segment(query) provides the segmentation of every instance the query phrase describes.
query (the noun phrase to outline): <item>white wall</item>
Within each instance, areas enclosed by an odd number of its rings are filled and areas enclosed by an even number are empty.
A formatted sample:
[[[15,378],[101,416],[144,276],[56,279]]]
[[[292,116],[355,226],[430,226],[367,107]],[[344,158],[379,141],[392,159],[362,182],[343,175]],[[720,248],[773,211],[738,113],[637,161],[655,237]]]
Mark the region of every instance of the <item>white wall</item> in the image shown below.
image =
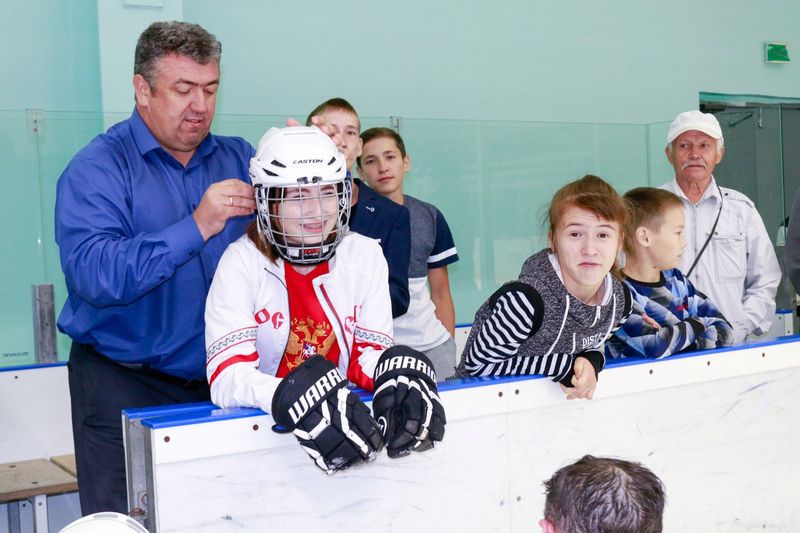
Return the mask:
[[[511,0],[492,3],[452,0],[431,3],[421,0],[332,3],[321,0],[286,2],[195,0],[122,0],[67,2],[1,0],[0,43],[7,52],[6,79],[0,91],[0,109],[97,110],[126,113],[132,108],[131,79],[134,44],[140,32],[153,20],[182,19],[202,24],[223,41],[223,88],[218,112],[234,114],[301,114],[332,94],[350,98],[363,115],[492,120],[647,123],[669,120],[680,110],[696,106],[699,91],[799,97],[800,4],[788,0],[637,2],[572,0],[560,3]],[[761,55],[764,40],[785,41],[795,62],[788,65],[766,65]]]
[[[167,0],[151,2],[143,1],[138,6],[136,0],[118,1],[100,1],[98,4],[97,14],[99,23],[100,61],[100,74],[102,90],[102,107],[103,111],[130,112],[134,105],[132,81],[135,47],[139,36],[145,28],[155,21],[183,20],[183,0]],[[109,126],[118,120],[111,120]]]
[[[3,52],[2,69],[3,81],[0,85],[0,110],[40,109],[66,111],[98,111],[100,90],[98,64],[97,15],[97,0],[58,2],[47,0],[0,0],[0,48]]]
[[[800,75],[798,64],[766,65],[763,61],[763,40],[781,40],[789,43],[789,50],[800,62],[800,4],[786,0],[755,2],[692,1],[654,2],[569,0],[562,2],[501,1],[492,3],[460,0],[387,2],[365,1],[334,3],[317,0],[286,2],[194,0],[184,3],[184,19],[201,23],[223,41],[223,84],[219,113],[305,113],[322,100],[338,94],[351,100],[363,115],[464,119],[628,123],[648,123],[670,120],[681,110],[697,107],[699,91],[799,97]]]

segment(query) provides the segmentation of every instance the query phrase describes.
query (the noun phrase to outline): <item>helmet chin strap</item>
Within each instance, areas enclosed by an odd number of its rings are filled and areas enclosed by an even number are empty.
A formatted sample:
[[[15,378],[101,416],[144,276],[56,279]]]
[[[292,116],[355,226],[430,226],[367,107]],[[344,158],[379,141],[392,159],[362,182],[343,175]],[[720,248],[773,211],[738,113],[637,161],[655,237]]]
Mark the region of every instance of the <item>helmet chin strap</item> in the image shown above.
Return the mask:
[[[285,249],[287,255],[283,258],[288,262],[293,264],[314,265],[319,264],[331,258],[336,244],[336,239],[328,239],[328,241],[320,245],[296,245],[288,244],[277,247]]]

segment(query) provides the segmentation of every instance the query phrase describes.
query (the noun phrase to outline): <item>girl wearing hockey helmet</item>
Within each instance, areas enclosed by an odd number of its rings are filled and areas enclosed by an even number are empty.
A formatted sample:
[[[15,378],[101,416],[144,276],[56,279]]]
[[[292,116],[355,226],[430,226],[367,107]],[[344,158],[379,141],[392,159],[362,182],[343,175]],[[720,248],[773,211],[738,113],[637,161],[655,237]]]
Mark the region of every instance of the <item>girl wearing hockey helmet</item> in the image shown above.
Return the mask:
[[[272,128],[263,136],[249,168],[256,197],[257,219],[242,238],[231,244],[221,258],[205,305],[207,371],[213,403],[224,407],[249,406],[271,412],[278,425],[293,430],[304,449],[329,473],[372,458],[382,446],[381,432],[389,442],[393,429],[385,423],[380,429],[366,406],[344,387],[345,379],[369,391],[382,383],[376,370],[392,343],[392,321],[386,261],[376,241],[348,231],[351,186],[346,176],[346,160],[329,138],[316,127],[291,127],[282,129]],[[428,435],[415,435],[408,447],[424,440]]]

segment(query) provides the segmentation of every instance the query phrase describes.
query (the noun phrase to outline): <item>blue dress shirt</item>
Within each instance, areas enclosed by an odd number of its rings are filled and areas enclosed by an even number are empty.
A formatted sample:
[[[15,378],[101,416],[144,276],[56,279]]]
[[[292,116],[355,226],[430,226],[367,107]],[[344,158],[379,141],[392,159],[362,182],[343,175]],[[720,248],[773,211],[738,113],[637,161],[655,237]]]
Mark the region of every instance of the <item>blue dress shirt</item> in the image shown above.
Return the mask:
[[[69,295],[58,321],[59,330],[78,342],[88,344],[109,358],[125,364],[143,364],[167,374],[186,379],[205,379],[204,305],[216,266],[226,246],[242,235],[252,217],[230,218],[223,231],[204,242],[192,215],[209,185],[233,177],[249,183],[248,167],[255,150],[242,138],[207,135],[185,167],[161,147],[135,109],[131,117],[96,137],[74,156],[58,180],[55,219],[55,234]]]

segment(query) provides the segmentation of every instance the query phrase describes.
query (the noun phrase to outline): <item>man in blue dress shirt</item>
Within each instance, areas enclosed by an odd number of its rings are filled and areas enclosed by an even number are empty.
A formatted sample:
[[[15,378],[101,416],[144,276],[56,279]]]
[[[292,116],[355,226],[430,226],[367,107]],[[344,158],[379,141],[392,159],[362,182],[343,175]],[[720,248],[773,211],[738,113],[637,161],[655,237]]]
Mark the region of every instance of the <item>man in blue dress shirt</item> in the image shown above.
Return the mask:
[[[218,262],[227,245],[241,236],[255,209],[254,199],[247,172],[253,149],[244,139],[209,134],[219,83],[220,42],[200,26],[183,22],[154,23],[141,34],[136,48],[133,83],[136,103],[132,116],[98,136],[76,154],[58,180],[55,223],[57,241],[69,296],[58,320],[58,328],[73,339],[69,365],[72,417],[82,514],[104,511],[128,512],[120,410],[127,408],[209,400],[205,371],[204,326],[203,318],[205,299]]]

